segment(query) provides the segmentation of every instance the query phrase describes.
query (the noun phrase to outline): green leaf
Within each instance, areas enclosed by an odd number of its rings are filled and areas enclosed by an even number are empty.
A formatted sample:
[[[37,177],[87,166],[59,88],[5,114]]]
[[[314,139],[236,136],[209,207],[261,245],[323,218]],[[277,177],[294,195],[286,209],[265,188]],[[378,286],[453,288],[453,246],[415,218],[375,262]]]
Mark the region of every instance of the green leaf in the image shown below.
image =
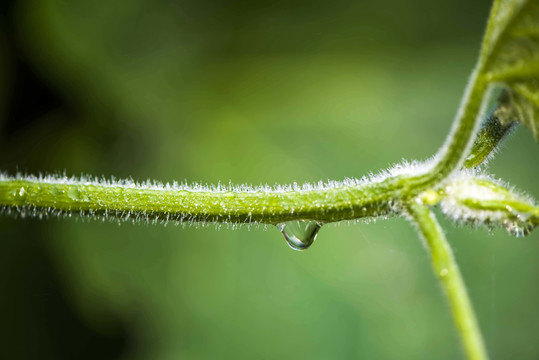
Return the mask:
[[[512,90],[505,91],[501,96],[498,108],[495,110],[494,114],[498,119],[502,125],[508,126],[514,122],[519,121],[526,125],[532,132],[535,138],[539,143],[539,87],[530,87],[528,83],[521,86],[519,85]],[[537,98],[537,102],[533,101],[533,97]]]
[[[535,138],[539,143],[539,0],[496,0],[493,6],[482,48],[480,61],[481,73],[489,82],[502,83],[508,87],[507,96],[502,106],[508,115],[505,119],[501,116],[500,121],[504,124],[516,119],[526,125],[532,132]]]

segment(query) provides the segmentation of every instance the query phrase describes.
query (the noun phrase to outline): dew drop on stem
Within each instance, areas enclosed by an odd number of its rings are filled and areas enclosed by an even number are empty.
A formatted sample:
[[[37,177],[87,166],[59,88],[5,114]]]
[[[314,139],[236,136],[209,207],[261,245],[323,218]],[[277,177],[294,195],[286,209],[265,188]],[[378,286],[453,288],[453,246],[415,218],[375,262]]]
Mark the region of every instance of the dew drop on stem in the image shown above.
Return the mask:
[[[283,234],[288,244],[292,249],[300,251],[305,250],[311,246],[315,239],[322,225],[316,221],[308,220],[295,220],[282,223],[276,225]]]

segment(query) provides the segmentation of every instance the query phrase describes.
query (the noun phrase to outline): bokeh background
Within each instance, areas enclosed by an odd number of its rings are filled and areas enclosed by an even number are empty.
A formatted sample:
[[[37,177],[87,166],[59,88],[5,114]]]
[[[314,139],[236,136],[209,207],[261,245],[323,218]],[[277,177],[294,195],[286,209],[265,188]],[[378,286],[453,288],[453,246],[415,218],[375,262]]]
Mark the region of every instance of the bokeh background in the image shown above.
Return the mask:
[[[11,174],[65,171],[67,175],[90,174],[142,180],[268,184],[313,181],[360,176],[405,159],[425,159],[435,152],[447,133],[477,55],[490,4],[488,0],[329,1],[143,0],[2,1],[0,13],[0,169]],[[32,220],[0,217],[0,359],[456,359],[462,354],[442,292],[430,271],[429,258],[412,228],[402,218],[368,224],[325,226],[311,249],[301,253],[290,250],[277,230],[219,230],[77,221],[73,219]],[[539,359],[539,232],[517,239],[502,232],[459,228],[442,219],[464,275],[493,359]],[[538,198],[538,147],[526,129],[518,129],[492,164],[490,171]]]

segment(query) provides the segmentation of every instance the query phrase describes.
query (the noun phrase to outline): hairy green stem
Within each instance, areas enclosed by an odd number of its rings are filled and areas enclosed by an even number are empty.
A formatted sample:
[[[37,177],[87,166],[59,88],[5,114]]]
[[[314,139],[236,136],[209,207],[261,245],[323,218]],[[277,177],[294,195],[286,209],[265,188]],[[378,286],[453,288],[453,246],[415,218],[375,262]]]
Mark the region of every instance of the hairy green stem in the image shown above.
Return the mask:
[[[391,208],[388,202],[381,206],[376,195],[384,192],[376,184],[321,188],[309,190],[296,190],[254,189],[248,190],[216,189],[186,189],[179,186],[175,187],[119,184],[106,184],[60,179],[47,179],[49,180],[8,178],[0,181],[0,204],[6,209],[14,209],[23,215],[38,216],[47,215],[47,211],[58,211],[62,213],[78,213],[116,218],[121,220],[221,222],[242,224],[259,223],[275,224],[295,219],[311,219],[323,223],[391,213]]]
[[[273,224],[296,219],[315,220],[324,223],[390,214],[394,209],[394,205],[404,200],[412,198],[421,192],[437,185],[459,167],[473,138],[480,115],[486,83],[474,72],[452,132],[433,166],[425,166],[423,170],[409,170],[400,175],[389,176],[382,180],[375,179],[369,183],[354,184],[346,183],[307,190],[292,189],[285,191],[262,190],[258,191],[200,189],[195,191],[185,188],[158,188],[149,186],[91,183],[84,181],[59,179],[55,181],[36,178],[17,178],[0,175],[0,207],[6,212],[19,212],[24,215],[45,215],[48,211],[66,213],[78,213],[90,215],[112,215],[116,218],[149,220],[248,223],[252,222]]]
[[[431,210],[427,207],[414,201],[407,205],[408,214],[412,221],[417,227],[418,231],[423,238],[431,254],[433,271],[436,277],[438,278],[444,289],[453,315],[453,319],[462,342],[466,355],[469,360],[483,360],[488,358],[484,344],[471,302],[467,293],[464,282],[461,275],[451,249],[439,224]]]
[[[451,132],[437,155],[420,169],[397,172],[369,183],[355,184],[342,183],[337,186],[315,188],[310,190],[268,191],[218,191],[211,189],[203,189],[196,191],[180,188],[160,189],[142,186],[128,187],[115,184],[105,186],[99,183],[89,184],[83,181],[55,182],[0,176],[0,208],[7,212],[35,213],[39,215],[49,210],[65,213],[102,214],[106,215],[113,214],[117,217],[141,218],[149,220],[182,220],[243,223],[257,222],[274,223],[296,219],[315,220],[321,222],[329,222],[389,214],[395,209],[394,205],[408,201],[427,189],[436,188],[454,172],[460,168],[472,144],[486,103],[485,99],[489,84],[483,71],[486,63],[485,57],[480,57],[478,65],[473,72],[465,92]],[[66,196],[69,192],[83,194],[82,198]],[[24,195],[17,195],[17,189],[25,188]],[[486,34],[492,31],[490,22]]]
[[[464,94],[462,103],[459,110],[454,126],[445,143],[438,155],[439,159],[436,163],[432,171],[427,175],[423,181],[430,185],[441,182],[443,180],[454,171],[459,169],[465,157],[469,152],[476,132],[479,126],[481,117],[485,109],[487,100],[485,95],[488,87],[488,83],[480,74],[481,72],[479,68],[473,72],[470,83]],[[426,186],[425,188],[434,186]]]

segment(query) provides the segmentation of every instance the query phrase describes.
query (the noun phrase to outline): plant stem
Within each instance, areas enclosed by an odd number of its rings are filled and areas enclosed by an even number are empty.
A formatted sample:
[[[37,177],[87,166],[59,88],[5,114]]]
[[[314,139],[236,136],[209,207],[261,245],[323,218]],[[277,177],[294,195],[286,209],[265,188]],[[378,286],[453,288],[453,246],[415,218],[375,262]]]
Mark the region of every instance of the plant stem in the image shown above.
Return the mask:
[[[438,152],[435,158],[436,160],[431,169],[426,173],[410,179],[409,184],[414,189],[413,196],[424,190],[435,187],[443,181],[456,170],[460,168],[465,158],[468,154],[472,146],[474,138],[479,127],[481,118],[485,111],[488,96],[484,96],[489,88],[488,83],[481,74],[481,70],[478,66],[471,75],[470,81],[463,96],[453,127],[444,144]]]
[[[52,213],[96,215],[121,219],[153,221],[182,221],[244,223],[264,223],[273,224],[285,221],[301,219],[315,220],[323,223],[391,214],[395,204],[412,199],[424,190],[435,187],[459,168],[472,142],[482,111],[487,83],[477,69],[473,73],[451,132],[434,163],[420,170],[414,169],[371,181],[341,184],[305,190],[292,188],[284,191],[232,189],[194,189],[186,187],[165,187],[129,185],[114,183],[90,182],[83,180],[31,177],[15,178],[0,174],[0,209],[4,212],[40,216]]]
[[[466,355],[469,360],[484,360],[488,358],[487,354],[474,312],[461,275],[451,249],[439,224],[431,210],[427,207],[414,201],[408,205],[408,214],[417,227],[418,231],[425,241],[427,246],[430,251],[432,259],[432,265],[435,275],[440,281],[446,293],[453,316],[453,319],[462,342]]]
[[[62,178],[16,178],[0,176],[0,208],[7,212],[19,213],[23,216],[46,216],[51,213],[69,214],[73,213],[121,220],[213,222],[244,224],[259,223],[274,224],[297,219],[308,219],[324,223],[370,216],[386,215],[393,212],[389,202],[383,202],[379,199],[384,193],[378,184],[353,184],[334,186],[328,185],[310,189],[279,189],[217,188],[213,189],[175,185],[171,186],[117,182],[93,181]]]

